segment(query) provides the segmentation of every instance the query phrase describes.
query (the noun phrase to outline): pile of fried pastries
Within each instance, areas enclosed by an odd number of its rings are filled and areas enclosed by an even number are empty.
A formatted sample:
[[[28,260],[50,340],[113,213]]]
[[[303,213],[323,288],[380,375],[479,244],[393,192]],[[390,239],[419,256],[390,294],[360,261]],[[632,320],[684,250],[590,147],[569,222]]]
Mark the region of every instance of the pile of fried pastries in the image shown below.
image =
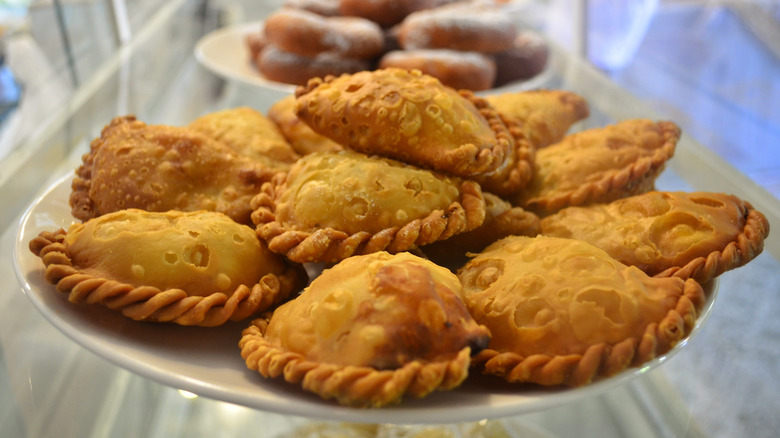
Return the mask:
[[[246,34],[244,40],[250,62],[267,80],[304,86],[310,78],[392,67],[418,70],[435,77],[452,88],[480,91],[530,79],[543,72],[548,62],[549,48],[543,37],[532,29],[518,26],[506,9],[508,0],[286,0],[283,6],[268,16],[262,25]]]
[[[68,229],[43,231],[29,245],[45,266],[45,278],[73,303],[105,306],[133,320],[210,327],[238,320],[247,324],[238,343],[246,366],[267,378],[279,378],[346,406],[379,407],[457,387],[474,372],[513,383],[578,387],[643,364],[669,351],[690,334],[708,297],[704,285],[723,273],[746,264],[760,253],[770,229],[766,217],[746,201],[723,193],[655,191],[654,182],[674,153],[681,131],[673,122],[635,119],[578,131],[571,126],[589,117],[586,99],[566,90],[538,90],[479,96],[470,91],[457,91],[418,71],[383,69],[314,79],[271,106],[266,115],[245,106],[207,114],[184,126],[149,125],[131,116],[115,117],[92,142],[75,174],[69,202],[77,222]]]

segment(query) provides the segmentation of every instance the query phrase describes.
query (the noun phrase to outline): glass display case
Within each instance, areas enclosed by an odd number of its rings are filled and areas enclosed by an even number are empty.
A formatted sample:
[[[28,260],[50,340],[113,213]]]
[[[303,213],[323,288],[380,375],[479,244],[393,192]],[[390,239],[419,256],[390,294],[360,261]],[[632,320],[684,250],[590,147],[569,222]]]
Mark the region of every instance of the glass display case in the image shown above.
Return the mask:
[[[720,276],[715,304],[690,341],[658,366],[618,383],[597,388],[580,397],[560,398],[560,402],[496,414],[487,409],[470,421],[426,424],[424,403],[409,425],[400,416],[373,411],[365,416],[328,416],[326,403],[312,416],[307,409],[257,409],[237,398],[228,400],[212,397],[220,391],[191,392],[205,386],[185,381],[178,387],[152,370],[141,371],[89,346],[52,323],[58,316],[44,315],[32,302],[25,272],[20,272],[17,250],[21,220],[29,207],[52,186],[66,182],[104,125],[117,115],[133,114],[148,123],[182,125],[209,111],[247,105],[263,112],[289,91],[224,78],[199,65],[194,52],[197,41],[215,28],[262,18],[267,8],[230,3],[177,0],[139,14],[132,11],[144,2],[131,4],[130,37],[117,39],[117,47],[86,72],[76,87],[69,88],[40,121],[0,160],[0,276],[5,279],[0,292],[0,433],[8,437],[211,437],[253,436],[284,437],[344,436],[349,437],[534,437],[575,436],[624,437],[772,436],[779,429],[780,385],[775,375],[780,358],[780,325],[776,316],[780,311],[780,236],[771,232],[762,254],[745,266]],[[584,129],[634,117],[663,118],[578,57],[552,46],[549,68],[537,82],[512,85],[507,91],[532,87],[571,90],[587,98],[592,114],[575,129]],[[780,223],[780,202],[694,139],[683,135],[674,157],[656,182],[659,190],[730,192],[748,201],[765,214],[772,225]]]

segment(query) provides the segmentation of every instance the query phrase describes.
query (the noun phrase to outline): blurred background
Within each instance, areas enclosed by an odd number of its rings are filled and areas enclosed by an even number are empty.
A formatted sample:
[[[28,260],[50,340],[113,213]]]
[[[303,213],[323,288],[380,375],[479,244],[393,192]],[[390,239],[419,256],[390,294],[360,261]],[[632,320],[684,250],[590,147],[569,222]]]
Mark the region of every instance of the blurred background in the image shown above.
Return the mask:
[[[581,55],[621,85],[682,126],[685,132],[718,154],[775,196],[780,197],[780,44],[780,1],[768,0],[515,0],[517,18],[526,26],[542,31],[547,37],[569,51]],[[145,29],[148,20],[165,4],[150,0],[0,0],[0,159],[6,156],[48,120],[56,116],[79,89],[88,88],[114,54]],[[191,17],[182,17],[180,27],[172,32],[193,33],[193,38],[219,26],[261,19],[281,4],[282,0],[250,1],[207,0],[192,2]],[[171,58],[184,58],[191,53],[187,38],[172,38],[156,42],[144,64],[133,67],[138,72],[179,67]],[[126,99],[143,100],[165,91],[141,80]],[[159,78],[160,70],[146,76]]]

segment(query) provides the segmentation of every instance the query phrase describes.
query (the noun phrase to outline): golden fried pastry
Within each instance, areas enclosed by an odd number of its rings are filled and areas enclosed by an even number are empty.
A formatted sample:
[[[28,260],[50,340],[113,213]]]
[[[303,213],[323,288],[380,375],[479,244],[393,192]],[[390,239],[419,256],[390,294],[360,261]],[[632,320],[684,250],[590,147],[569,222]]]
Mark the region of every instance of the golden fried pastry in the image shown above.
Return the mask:
[[[484,98],[500,113],[519,120],[527,137],[536,148],[542,148],[562,140],[572,125],[577,122],[588,117],[589,113],[588,105],[585,99],[579,95],[565,90],[545,90],[541,89],[488,95]]]
[[[499,115],[488,106],[478,110],[471,93],[461,94],[450,88],[443,86],[438,79],[417,71],[390,68],[322,79],[317,77],[296,91],[297,101],[296,114],[314,130],[344,146],[363,153],[381,155],[418,166],[447,172],[466,177],[495,170],[504,163],[514,145],[514,139]]]
[[[253,219],[259,236],[267,241],[271,250],[280,253],[297,262],[335,262],[356,254],[365,254],[383,250],[395,253],[412,249],[476,228],[484,221],[485,205],[479,184],[449,177],[380,157],[370,157],[351,151],[332,153],[315,153],[304,156],[291,169],[287,175],[279,174],[272,183],[267,183],[252,201]]]
[[[537,151],[532,179],[529,185],[513,200],[516,204],[542,215],[547,215],[566,207],[608,202],[624,197],[653,190],[657,175],[662,171],[666,162],[673,156],[681,131],[674,123],[666,121],[656,122],[643,119],[632,119],[601,128],[595,128],[566,136],[562,141]]]
[[[692,278],[703,284],[726,271],[743,265],[757,256],[763,249],[763,243],[769,232],[769,225],[765,216],[753,208],[751,204],[734,196],[718,193],[651,192],[603,204],[566,208],[542,220],[542,234],[586,241],[600,248],[624,264],[636,266],[650,275]]]
[[[267,115],[269,119],[273,121],[293,148],[298,154],[305,155],[314,152],[338,151],[343,149],[342,147],[328,138],[316,133],[306,124],[299,119],[295,113],[295,109],[296,100],[294,95],[290,95],[275,102],[269,109]]]
[[[692,279],[650,277],[637,268],[623,265],[601,250],[583,241],[543,236],[534,238],[512,236],[496,242],[474,258],[457,273],[464,287],[464,301],[475,320],[489,328],[492,335],[490,345],[473,360],[485,373],[500,376],[511,382],[529,382],[545,385],[583,385],[600,377],[611,376],[629,367],[638,366],[671,349],[691,332],[705,299],[702,287]]]
[[[434,4],[434,0],[375,0],[371,1],[359,0],[340,0],[339,10],[342,15],[349,16],[357,16],[365,18],[377,23],[384,28],[390,27],[399,23],[410,14],[419,10],[431,8]]]
[[[481,251],[490,244],[498,240],[511,235],[526,236],[537,236],[540,232],[540,220],[538,216],[519,207],[513,207],[510,203],[491,193],[483,192],[486,208],[485,220],[482,225],[473,230],[452,236],[448,239],[435,242],[420,248],[426,257],[438,264],[455,270],[463,266],[468,259],[467,253],[476,253]]]
[[[472,176],[469,178],[479,183],[484,190],[504,197],[510,198],[526,187],[531,181],[536,150],[527,137],[523,128],[518,120],[499,113],[500,119],[509,131],[512,137],[512,144],[501,165],[492,171]],[[472,95],[471,97],[477,107],[482,111],[494,111],[487,101]],[[466,95],[471,92],[463,90],[462,94]]]
[[[384,35],[380,26],[369,20],[358,17],[326,17],[301,9],[283,8],[276,11],[265,19],[265,34],[269,41],[274,45],[287,52],[305,56],[314,56],[324,53],[332,53],[346,58],[363,59],[370,59],[380,55],[384,50]]]
[[[179,210],[184,211],[206,210],[223,212],[239,223],[251,224],[249,201],[259,190],[263,182],[270,180],[275,171],[192,129],[161,125],[148,125],[130,116],[116,118],[102,130],[100,137],[92,141],[89,152],[82,157],[83,163],[77,170],[72,185],[70,200],[73,216],[83,221],[108,213],[128,208],[138,208],[149,211]]]
[[[182,325],[217,326],[229,320],[241,320],[267,309],[285,299],[305,283],[302,269],[288,266],[279,255],[271,253],[250,227],[238,224],[221,213],[202,211],[188,213],[173,211],[161,213],[130,209],[104,215],[81,224],[72,225],[68,231],[44,232],[30,242],[30,250],[41,258],[46,267],[45,278],[74,303],[100,304],[136,320],[176,323]]]
[[[485,347],[490,337],[488,330],[474,322],[460,298],[461,286],[454,274],[430,262],[407,253],[378,252],[373,254],[348,258],[322,273],[296,299],[278,307],[268,319],[259,319],[243,332],[239,345],[247,366],[265,377],[282,377],[290,383],[301,383],[304,389],[345,405],[378,407],[399,402],[404,397],[422,397],[434,390],[453,389],[467,377],[471,355]]]
[[[456,89],[465,89],[475,91],[485,90],[492,87],[496,76],[496,65],[492,58],[484,54],[476,52],[467,52],[444,49],[419,49],[415,50],[396,50],[385,53],[379,61],[379,68],[401,68],[409,70],[418,70],[425,74],[433,76],[440,80],[444,85]]]
[[[274,122],[255,109],[247,107],[239,107],[210,113],[197,118],[188,125],[189,128],[216,139],[239,153],[261,162],[271,169],[282,171],[288,170],[290,165],[300,157],[288,142]]]
[[[515,25],[509,15],[497,8],[490,5],[462,2],[411,13],[399,26],[399,41],[402,47],[408,50],[437,48],[488,53],[493,53],[510,49],[513,45],[517,32]]]

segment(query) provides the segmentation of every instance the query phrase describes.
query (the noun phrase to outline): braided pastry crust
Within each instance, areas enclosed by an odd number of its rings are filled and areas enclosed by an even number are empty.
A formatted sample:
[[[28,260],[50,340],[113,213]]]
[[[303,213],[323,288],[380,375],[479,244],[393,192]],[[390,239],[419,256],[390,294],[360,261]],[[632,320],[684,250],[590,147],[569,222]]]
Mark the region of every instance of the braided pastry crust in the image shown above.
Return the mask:
[[[684,283],[684,290],[674,309],[670,310],[661,322],[648,324],[641,337],[631,337],[615,344],[601,343],[590,346],[581,354],[556,355],[538,354],[524,356],[513,352],[497,351],[489,348],[482,351],[472,359],[472,363],[485,374],[499,376],[512,383],[534,383],[547,386],[564,385],[574,387],[588,384],[598,379],[613,376],[631,367],[637,367],[669,351],[691,333],[705,300],[703,289],[697,282],[689,279]]]
[[[466,177],[492,172],[504,164],[515,145],[515,140],[497,112],[489,108],[477,110],[473,93],[457,91],[445,86],[437,79],[418,70],[409,71],[395,67],[377,70],[313,79],[296,90],[297,101],[296,114],[315,131],[355,151],[383,156],[426,168]]]
[[[584,240],[600,248],[624,264],[636,266],[651,276],[666,277],[692,278],[703,284],[725,272],[743,265],[754,258],[763,250],[764,242],[769,233],[769,224],[765,216],[749,203],[735,196],[721,193],[699,192],[650,192],[617,200],[607,204],[597,204],[581,207],[568,207],[541,220],[542,234]]]
[[[752,207],[749,203],[745,202],[745,225],[741,232],[737,235],[735,240],[727,244],[722,250],[709,253],[706,257],[697,257],[681,267],[673,267],[656,274],[656,277],[666,277],[671,276],[684,279],[691,278],[703,284],[727,271],[740,267],[757,257],[763,251],[764,241],[769,233],[770,225],[765,215]]]
[[[251,317],[287,299],[293,291],[299,290],[305,282],[305,272],[298,266],[285,265],[284,271],[280,273],[270,272],[262,276],[255,285],[238,284],[232,292],[218,292],[202,295],[193,295],[180,288],[167,288],[163,290],[157,287],[146,285],[136,286],[120,281],[98,275],[95,270],[77,267],[65,241],[68,233],[62,229],[53,232],[44,231],[30,241],[29,248],[35,255],[40,257],[45,266],[44,277],[47,282],[56,285],[57,291],[68,295],[68,300],[74,303],[97,304],[119,312],[132,319],[140,321],[168,322],[186,326],[190,325],[209,327],[221,325],[229,320],[238,321]]]
[[[638,366],[670,350],[691,332],[706,299],[701,284],[691,279],[649,277],[637,268],[624,265],[590,244],[577,240],[540,236],[535,238],[509,237],[495,243],[474,258],[457,273],[464,286],[465,302],[476,321],[491,329],[492,339],[490,345],[472,360],[484,373],[500,376],[511,382],[527,382],[545,385],[583,385],[601,377],[611,376],[629,367]]]
[[[312,154],[303,158],[289,174],[280,173],[269,183],[263,185],[260,193],[251,200],[252,216],[258,236],[267,242],[270,249],[298,263],[319,262],[336,262],[351,256],[382,251],[394,253],[406,251],[471,230],[481,225],[485,217],[485,204],[480,186],[472,181],[460,181],[439,177],[425,170],[399,166],[390,160],[367,157],[351,152]],[[325,202],[321,192],[314,192],[312,198],[303,198],[302,191],[293,186],[298,179],[312,185],[312,177],[307,176],[326,168],[330,170],[340,167],[322,163],[345,163],[345,167],[352,168],[352,163],[363,163],[365,171],[344,178],[337,172],[322,178],[337,178],[338,183],[351,184],[356,180],[364,195],[358,196],[350,184],[342,192],[333,184],[327,184],[332,197]],[[386,188],[397,193],[391,200],[383,201],[382,194]],[[296,203],[305,205],[305,215],[298,210]],[[376,165],[383,166],[373,173],[369,170]],[[321,208],[314,207],[313,202],[322,202]],[[408,198],[403,196],[403,191],[411,191]],[[396,214],[390,218],[386,216],[388,211]],[[306,169],[307,163],[311,164],[312,171]],[[384,206],[383,202],[391,203],[393,207]],[[382,188],[374,192],[374,185]],[[373,218],[373,209],[378,216]],[[291,196],[299,197],[290,201]],[[297,167],[301,169],[299,178]]]
[[[607,202],[624,197],[649,191],[654,187],[655,180],[674,153],[681,131],[674,123],[638,119],[624,121],[607,127],[588,130],[566,136],[562,141],[538,150],[535,157],[533,177],[528,187],[515,197],[514,203],[543,216],[551,214],[565,207]]]
[[[467,376],[470,365],[470,347],[463,348],[454,359],[448,361],[428,362],[414,360],[397,369],[389,370],[379,370],[365,366],[340,365],[321,363],[308,360],[301,354],[284,350],[271,344],[264,339],[263,335],[268,323],[268,319],[255,319],[251,326],[243,331],[239,346],[247,367],[268,378],[284,377],[288,383],[300,383],[305,390],[315,393],[326,399],[336,399],[339,404],[359,407],[379,407],[397,403],[404,397],[422,398],[434,390],[448,390],[459,386]]]

